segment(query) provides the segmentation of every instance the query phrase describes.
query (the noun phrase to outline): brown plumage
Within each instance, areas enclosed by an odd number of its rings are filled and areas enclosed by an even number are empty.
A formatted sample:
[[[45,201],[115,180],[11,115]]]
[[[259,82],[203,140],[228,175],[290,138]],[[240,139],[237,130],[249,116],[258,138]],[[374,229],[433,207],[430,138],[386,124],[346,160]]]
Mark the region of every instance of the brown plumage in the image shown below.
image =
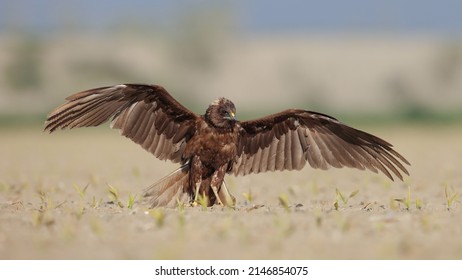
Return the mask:
[[[255,120],[239,122],[235,118],[235,105],[223,97],[211,103],[204,115],[197,115],[180,104],[162,87],[155,85],[125,84],[115,86],[96,88],[75,94],[67,98],[67,102],[50,113],[45,123],[45,130],[51,132],[58,129],[92,126],[97,126],[111,119],[111,127],[120,130],[121,134],[129,138],[160,159],[180,163],[182,167],[145,190],[144,196],[150,199],[150,206],[174,206],[179,202],[196,202],[200,194],[208,200],[208,205],[220,204],[232,206],[236,201],[225,186],[224,177],[226,173],[232,173],[237,176],[276,170],[300,170],[308,163],[311,167],[320,169],[348,167],[364,170],[368,169],[376,173],[380,171],[393,181],[393,175],[402,180],[402,173],[409,174],[403,164],[410,163],[393,149],[391,144],[375,136],[350,127],[327,115],[299,109],[291,109]]]

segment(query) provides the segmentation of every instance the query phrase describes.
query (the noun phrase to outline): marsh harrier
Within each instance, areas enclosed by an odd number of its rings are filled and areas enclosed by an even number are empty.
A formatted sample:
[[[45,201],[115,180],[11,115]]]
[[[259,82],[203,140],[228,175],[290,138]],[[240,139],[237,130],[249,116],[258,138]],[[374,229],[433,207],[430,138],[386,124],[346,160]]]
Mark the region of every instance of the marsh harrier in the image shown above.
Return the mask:
[[[129,138],[159,159],[181,164],[180,168],[145,190],[144,195],[149,201],[151,207],[163,206],[174,207],[179,201],[195,203],[200,195],[207,198],[209,207],[215,204],[233,206],[236,199],[230,194],[223,179],[227,173],[238,176],[270,171],[300,170],[308,163],[311,167],[322,169],[347,167],[376,172],[380,171],[393,181],[392,174],[403,181],[402,173],[409,174],[403,164],[410,164],[407,160],[392,148],[391,144],[375,136],[353,128],[328,115],[299,109],[291,109],[250,121],[239,121],[235,119],[236,108],[230,100],[219,98],[210,104],[204,115],[197,115],[179,103],[163,87],[156,85],[125,84],[92,89],[77,93],[67,98],[67,102],[52,111],[45,122],[45,130],[51,133],[57,129],[97,126],[111,119],[111,128],[120,130],[121,134]]]

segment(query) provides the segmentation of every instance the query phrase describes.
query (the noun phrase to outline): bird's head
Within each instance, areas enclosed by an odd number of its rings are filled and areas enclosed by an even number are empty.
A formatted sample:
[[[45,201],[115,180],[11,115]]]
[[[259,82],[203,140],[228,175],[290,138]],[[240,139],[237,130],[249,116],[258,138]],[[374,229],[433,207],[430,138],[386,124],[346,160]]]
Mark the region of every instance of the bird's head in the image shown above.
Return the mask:
[[[206,111],[205,117],[208,122],[214,126],[218,128],[232,128],[236,122],[236,109],[234,104],[229,100],[222,97],[216,100],[211,103]]]

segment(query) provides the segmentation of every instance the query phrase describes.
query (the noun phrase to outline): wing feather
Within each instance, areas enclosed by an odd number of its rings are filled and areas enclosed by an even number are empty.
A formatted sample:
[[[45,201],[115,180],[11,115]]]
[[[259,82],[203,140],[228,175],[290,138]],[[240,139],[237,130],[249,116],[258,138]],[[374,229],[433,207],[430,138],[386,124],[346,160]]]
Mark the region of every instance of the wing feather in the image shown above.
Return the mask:
[[[51,132],[60,129],[93,126],[97,126],[111,119],[111,128],[119,129],[123,135],[137,143],[160,159],[167,159],[177,162],[183,161],[182,156],[186,142],[195,132],[195,123],[199,117],[183,106],[170,95],[163,87],[155,85],[125,84],[93,89],[77,93],[67,98],[67,102],[54,110],[49,114],[45,124],[45,130]]]
[[[273,171],[275,171],[276,161],[277,149],[277,145],[279,141],[275,136],[272,141],[271,144],[269,147],[269,159],[267,167],[268,167],[268,170]],[[264,171],[266,171],[265,169]]]
[[[253,156],[252,171],[252,172],[257,173],[258,173],[261,164],[261,160],[263,152],[262,149],[258,149],[257,153]]]
[[[141,144],[143,148],[147,147],[146,142],[152,141],[152,135],[156,133],[150,133],[155,119],[156,114],[155,114],[151,111],[153,110],[152,105],[147,111],[146,117],[143,121],[143,125],[140,128],[141,134],[136,136],[139,139],[144,139]]]
[[[160,137],[160,135],[156,133],[153,133],[154,136],[150,146],[149,147],[149,151],[153,151],[152,152],[155,156],[155,152],[157,147],[159,143]]]
[[[307,138],[309,143],[310,143],[307,155],[308,155],[309,162],[310,164],[313,168],[317,168],[325,170],[328,169],[328,165],[327,165],[326,161],[322,155],[322,152],[319,146],[313,136],[311,132],[307,129],[305,131],[305,135]]]
[[[275,165],[276,163],[275,169],[280,171],[285,169],[284,165],[285,157],[284,153],[285,141],[285,134],[281,134],[279,137],[276,148]]]
[[[302,169],[308,162],[311,167],[320,169],[348,167],[362,170],[367,169],[376,173],[380,171],[392,180],[394,176],[403,180],[402,173],[409,174],[404,164],[410,165],[405,158],[393,149],[391,144],[375,136],[348,126],[329,116],[310,111],[291,109],[259,119],[248,121],[240,122],[240,135],[237,154],[234,160],[232,172],[236,175],[243,175],[268,171]]]

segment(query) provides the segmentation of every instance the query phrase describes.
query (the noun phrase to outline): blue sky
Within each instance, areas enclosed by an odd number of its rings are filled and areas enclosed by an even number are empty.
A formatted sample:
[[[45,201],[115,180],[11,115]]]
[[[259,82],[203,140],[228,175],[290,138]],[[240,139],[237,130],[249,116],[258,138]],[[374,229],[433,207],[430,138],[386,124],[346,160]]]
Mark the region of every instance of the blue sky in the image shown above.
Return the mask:
[[[93,30],[104,30],[120,22],[136,21],[143,24],[161,26],[167,26],[176,20],[179,15],[191,9],[202,10],[213,8],[229,10],[233,21],[239,31],[246,33],[328,32],[349,31],[369,32],[420,33],[462,35],[462,1],[456,0],[431,1],[427,0],[393,0],[383,1],[363,0],[289,1],[243,0],[214,1],[210,0],[178,0],[174,1],[120,0],[71,0],[67,1],[53,0],[0,0],[0,31],[16,29],[45,32],[59,30],[63,25],[71,24],[75,27]]]

